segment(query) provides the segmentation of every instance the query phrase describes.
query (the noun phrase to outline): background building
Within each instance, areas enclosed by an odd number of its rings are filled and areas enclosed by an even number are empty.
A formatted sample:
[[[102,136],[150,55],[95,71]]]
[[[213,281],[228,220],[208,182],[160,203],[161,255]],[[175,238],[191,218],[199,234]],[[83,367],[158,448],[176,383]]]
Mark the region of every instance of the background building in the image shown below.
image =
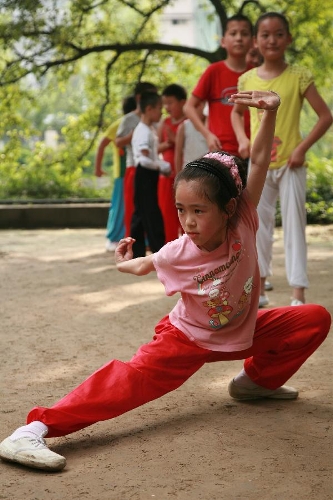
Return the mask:
[[[221,34],[221,29],[214,10],[211,3],[206,0],[175,0],[163,10],[160,23],[161,29],[160,41],[163,43],[176,43],[184,45],[196,47],[208,51],[214,51],[220,42]]]

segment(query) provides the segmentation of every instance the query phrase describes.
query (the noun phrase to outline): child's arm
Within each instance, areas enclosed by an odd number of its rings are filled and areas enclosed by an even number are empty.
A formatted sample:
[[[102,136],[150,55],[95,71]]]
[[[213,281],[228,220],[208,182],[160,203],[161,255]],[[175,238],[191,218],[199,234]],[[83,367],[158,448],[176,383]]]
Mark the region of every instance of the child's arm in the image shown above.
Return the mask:
[[[319,118],[311,131],[293,151],[288,160],[288,167],[293,168],[304,165],[306,153],[312,145],[320,139],[328,129],[332,123],[332,115],[328,107],[317,90],[315,85],[312,83],[305,92],[305,97]]]
[[[251,166],[249,176],[247,182],[247,189],[253,203],[257,206],[259,202],[261,194],[265,181],[267,172],[271,158],[271,152],[275,128],[277,110],[280,104],[280,98],[275,92],[251,91],[243,91],[231,96],[230,101],[237,104],[241,103],[244,105],[265,110],[261,119],[260,126],[252,147],[250,156],[251,160]]]
[[[184,106],[184,111],[186,115],[192,122],[196,129],[203,135],[206,140],[209,151],[221,150],[222,146],[217,136],[212,133],[208,128],[205,123],[201,120],[200,115],[197,109],[203,103],[200,99],[192,95],[187,101]]]
[[[106,172],[103,170],[102,165],[105,148],[109,145],[111,141],[109,138],[105,137],[100,141],[98,148],[95,160],[95,175],[98,177],[102,177],[100,176],[106,175]]]
[[[244,113],[247,107],[242,104],[235,104],[231,113],[231,121],[238,143],[238,150],[240,157],[244,159],[249,158],[250,154],[250,141],[245,132],[244,117]]]
[[[118,270],[122,272],[127,273],[133,274],[139,276],[146,275],[155,270],[152,254],[145,257],[140,257],[133,259],[133,255],[132,246],[135,241],[132,237],[128,237],[121,240],[117,246],[115,252],[115,259]]]
[[[184,137],[184,123],[180,124],[177,130],[175,144],[175,172],[176,174],[180,172],[182,168],[183,160]]]
[[[123,148],[131,143],[132,138],[133,134],[133,131],[131,131],[131,132],[124,136],[119,136],[115,138],[115,143],[118,148]]]

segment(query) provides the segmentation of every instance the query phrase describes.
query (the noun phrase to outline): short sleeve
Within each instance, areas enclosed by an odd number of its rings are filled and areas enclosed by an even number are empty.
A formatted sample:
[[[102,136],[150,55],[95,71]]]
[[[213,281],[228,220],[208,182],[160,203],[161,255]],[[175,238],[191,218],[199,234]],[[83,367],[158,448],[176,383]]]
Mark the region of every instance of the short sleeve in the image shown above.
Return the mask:
[[[180,285],[179,274],[181,266],[180,261],[184,254],[182,242],[182,238],[178,238],[178,239],[168,243],[162,247],[159,251],[153,254],[153,261],[157,274],[158,278],[165,288],[166,295],[171,296],[180,291]]]
[[[299,81],[300,85],[300,89],[301,95],[304,95],[309,86],[314,82],[314,78],[310,70],[309,70],[305,68],[299,68],[301,69],[300,73],[300,77]]]
[[[193,95],[203,101],[209,100],[210,95],[211,74],[213,66],[214,65],[209,65],[211,66],[208,66],[199,79],[199,80],[192,93]]]

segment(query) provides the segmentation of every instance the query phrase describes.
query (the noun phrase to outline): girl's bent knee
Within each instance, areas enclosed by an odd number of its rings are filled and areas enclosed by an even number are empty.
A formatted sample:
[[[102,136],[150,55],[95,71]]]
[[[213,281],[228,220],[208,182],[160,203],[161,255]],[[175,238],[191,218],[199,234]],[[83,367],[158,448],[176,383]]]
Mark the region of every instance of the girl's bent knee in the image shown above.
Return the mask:
[[[308,316],[309,316],[309,322],[316,326],[317,323],[320,333],[326,336],[328,334],[331,324],[331,316],[327,309],[321,305],[315,304],[307,304],[303,306],[299,306],[297,307],[305,308]]]

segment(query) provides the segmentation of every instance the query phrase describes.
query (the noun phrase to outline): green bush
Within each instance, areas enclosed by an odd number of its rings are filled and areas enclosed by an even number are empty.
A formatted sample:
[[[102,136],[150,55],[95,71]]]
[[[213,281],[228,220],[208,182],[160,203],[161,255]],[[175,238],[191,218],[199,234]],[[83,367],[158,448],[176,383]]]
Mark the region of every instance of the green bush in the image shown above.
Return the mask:
[[[307,199],[306,203],[307,217],[308,224],[329,224],[333,223],[333,185],[332,181],[333,177],[333,159],[319,158],[310,153],[309,156],[309,165],[307,179]]]
[[[90,167],[90,161],[84,160],[80,163],[67,151],[56,152],[47,147],[41,142],[36,144],[33,153],[28,149],[22,150],[19,158],[14,158],[4,152],[2,156],[4,160],[0,169],[0,199],[7,200],[13,199],[24,200],[41,199],[90,198],[109,198],[111,188],[97,189],[94,176],[83,174],[83,169]],[[88,178],[89,182],[85,182]]]
[[[101,189],[96,186],[96,179],[92,174],[93,155],[79,162],[70,148],[63,147],[56,151],[46,148],[44,143],[40,142],[36,144],[32,152],[30,148],[21,149],[19,155],[15,156],[14,151],[18,151],[18,148],[5,149],[1,155],[0,176],[0,199],[19,199],[23,200],[42,199],[61,199],[70,198],[109,199],[112,186]],[[311,151],[308,156],[307,191],[306,206],[308,224],[333,224],[333,159],[319,158]],[[280,210],[277,206],[276,224],[281,225]]]
[[[333,159],[321,158],[316,157],[311,151],[308,156],[307,183],[306,201],[307,223],[310,224],[333,224],[333,185],[332,181],[333,177]],[[281,226],[281,217],[280,208],[278,202],[276,216],[276,225]]]

